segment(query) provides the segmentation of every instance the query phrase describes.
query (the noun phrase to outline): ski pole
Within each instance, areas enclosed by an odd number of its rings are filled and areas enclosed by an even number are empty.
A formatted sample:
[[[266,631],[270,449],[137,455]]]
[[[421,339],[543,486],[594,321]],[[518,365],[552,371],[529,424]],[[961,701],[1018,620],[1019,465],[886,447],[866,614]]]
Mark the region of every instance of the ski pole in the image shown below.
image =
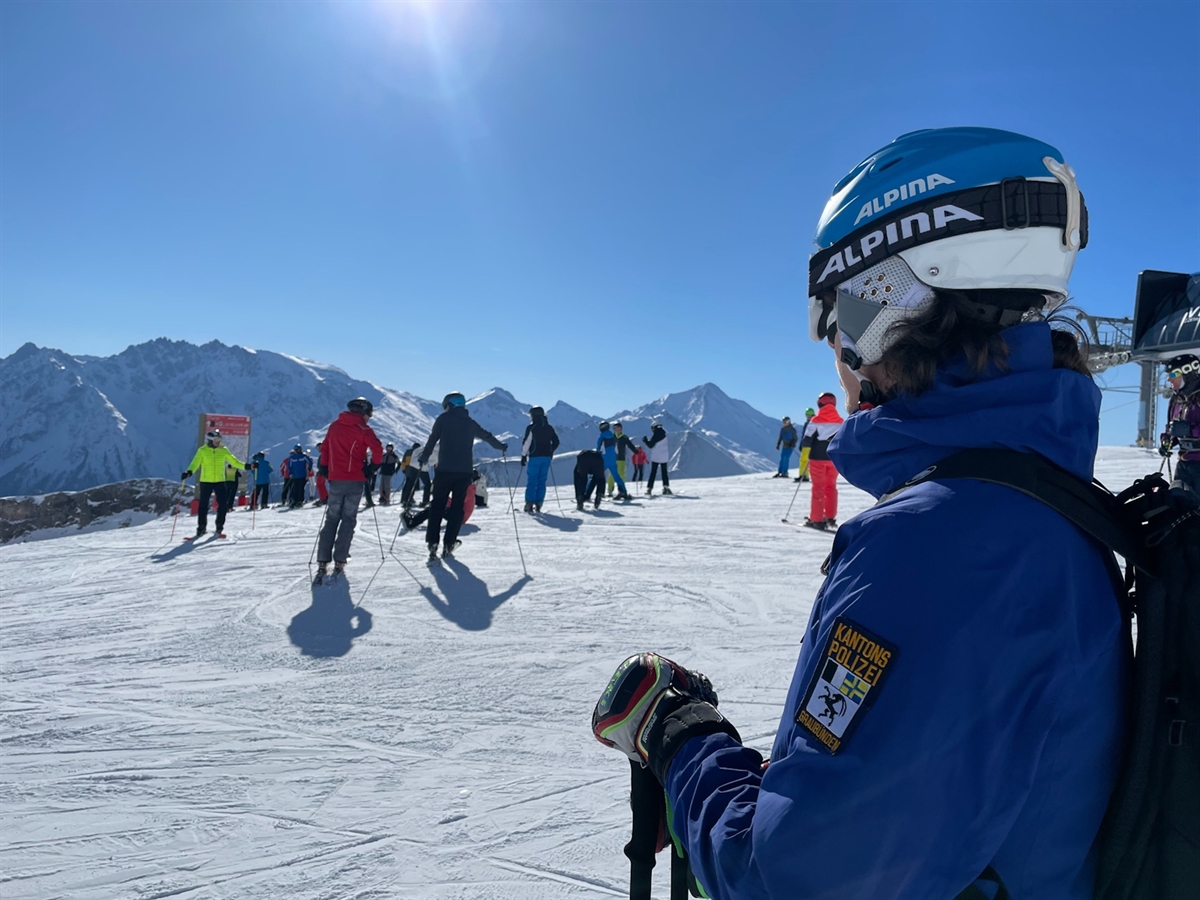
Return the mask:
[[[789,516],[802,483],[798,477],[796,488],[794,492],[792,500],[785,515],[781,521],[788,524],[788,516]]]
[[[510,508],[512,515],[514,526],[514,532],[521,560],[524,575],[528,578],[528,574],[519,537],[519,530],[517,526],[517,516],[515,511],[514,492],[508,473],[506,454],[502,458],[502,462],[510,495]]]
[[[550,476],[553,484],[556,501],[561,515],[566,515],[561,504],[555,476],[553,472],[553,457],[551,457]]]
[[[318,530],[316,538],[315,538],[308,566],[311,570],[312,565],[317,549],[320,536],[328,516],[329,506],[326,505],[320,528]]]
[[[384,551],[382,545],[382,540],[378,518],[375,505],[371,507],[377,530],[377,538],[381,555],[381,565],[385,558]]]
[[[173,521],[170,539],[168,540],[173,541],[173,536],[175,532],[178,517],[179,509],[181,505],[184,493],[186,489],[186,479],[181,482],[180,496],[179,495],[173,516]]]
[[[518,477],[515,485],[511,491],[510,489],[510,509],[515,510],[515,490],[519,489],[520,482],[523,471],[524,473],[525,466],[520,466],[518,473]],[[507,476],[507,467],[505,462],[505,466],[506,478]]]
[[[402,512],[398,520],[396,531],[387,551],[391,554],[399,535],[401,526],[404,524],[404,516],[407,511],[402,508]]]

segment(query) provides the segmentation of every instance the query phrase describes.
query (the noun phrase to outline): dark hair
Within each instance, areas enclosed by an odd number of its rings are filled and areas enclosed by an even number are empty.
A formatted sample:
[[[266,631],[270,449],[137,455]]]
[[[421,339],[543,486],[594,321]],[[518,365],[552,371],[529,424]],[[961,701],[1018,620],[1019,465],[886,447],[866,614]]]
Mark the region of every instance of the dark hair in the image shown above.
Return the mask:
[[[1007,319],[1019,316],[1029,318],[1030,312],[1043,306],[1044,298],[1040,292],[1017,290],[975,291],[952,291],[936,290],[933,302],[917,315],[892,324],[888,334],[892,342],[880,360],[896,390],[918,395],[933,386],[939,364],[961,353],[965,355],[973,375],[978,376],[991,364],[1002,371],[1007,368],[1008,347],[1003,336],[1004,329],[1015,322]],[[1092,377],[1087,365],[1086,338],[1075,323],[1067,319],[1052,317],[1049,321],[1052,327],[1053,367],[1067,369]],[[1003,309],[1003,318],[996,313]]]

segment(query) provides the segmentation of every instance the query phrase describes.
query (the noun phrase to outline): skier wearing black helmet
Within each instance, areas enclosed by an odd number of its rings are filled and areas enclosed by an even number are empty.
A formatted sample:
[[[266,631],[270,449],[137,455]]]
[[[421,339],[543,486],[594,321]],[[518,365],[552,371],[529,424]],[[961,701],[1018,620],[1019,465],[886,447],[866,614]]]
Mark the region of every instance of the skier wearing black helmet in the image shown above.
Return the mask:
[[[524,512],[529,513],[540,512],[545,499],[547,479],[555,450],[558,448],[560,441],[554,429],[549,423],[543,408],[535,405],[530,411],[531,424],[526,427],[522,443],[522,453],[521,464],[526,467],[526,487]]]
[[[836,186],[819,223],[808,275],[812,339],[831,346],[849,385],[850,414],[827,449],[844,479],[881,500],[841,526],[831,546],[767,765],[720,713],[709,681],[651,652],[630,657],[617,669],[593,711],[594,736],[647,767],[665,791],[670,830],[709,897],[955,898],[968,896],[1092,900],[1099,833],[1124,754],[1129,653],[1127,625],[1100,545],[1055,509],[1005,485],[970,478],[918,480],[964,448],[1036,454],[1085,483],[1092,479],[1101,401],[1074,336],[1040,319],[1042,307],[1065,299],[1074,259],[1087,240],[1087,218],[1075,176],[1057,149],[1022,135],[985,128],[945,128],[906,134],[861,162]]]
[[[369,462],[376,466],[383,455],[382,444],[368,423],[374,409],[370,402],[361,397],[348,402],[347,407],[330,426],[321,446],[318,471],[327,478],[328,497],[325,516],[317,547],[318,573],[316,580],[318,584],[326,577],[328,562],[335,562],[335,575],[341,574],[350,555],[350,547],[356,526],[358,508],[367,478],[365,472]]]
[[[1165,457],[1169,457],[1174,446],[1180,448],[1172,488],[1189,491],[1200,497],[1200,358],[1189,354],[1176,357],[1166,362],[1167,378],[1173,392],[1168,409],[1168,423],[1160,441],[1160,453]]]
[[[443,412],[435,421],[430,434],[418,458],[418,465],[426,465],[435,449],[439,453],[430,506],[418,513],[405,512],[402,517],[409,532],[427,520],[426,538],[431,560],[436,559],[443,516],[447,519],[442,558],[449,558],[459,544],[458,534],[462,524],[467,491],[472,483],[474,466],[473,444],[479,438],[505,454],[508,447],[471,418],[466,408],[466,397],[458,391],[445,396],[442,404]]]

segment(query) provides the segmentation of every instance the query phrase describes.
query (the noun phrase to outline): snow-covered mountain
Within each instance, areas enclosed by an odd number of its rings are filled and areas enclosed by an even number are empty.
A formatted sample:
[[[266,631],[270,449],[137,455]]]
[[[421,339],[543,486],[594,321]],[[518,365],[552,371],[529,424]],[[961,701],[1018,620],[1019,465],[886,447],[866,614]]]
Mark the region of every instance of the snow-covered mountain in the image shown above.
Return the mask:
[[[360,380],[333,366],[280,353],[209,342],[202,346],[159,338],[105,358],[77,356],[28,343],[0,362],[0,496],[80,489],[139,477],[177,478],[195,450],[198,415],[202,412],[252,416],[251,447],[266,450],[271,461],[277,462],[297,442],[311,449],[350,397],[365,396],[376,405],[372,425],[383,440],[401,446],[426,439],[441,403]],[[680,477],[710,477],[768,470],[778,426],[775,421],[709,383],[607,418],[623,422],[631,438],[648,434],[653,418],[662,421],[669,435],[672,472]],[[510,456],[517,457],[530,406],[499,386],[468,401],[473,418],[511,445]],[[595,445],[599,419],[560,400],[546,409],[561,438],[560,457]],[[478,444],[476,453],[481,462],[497,455],[488,445]],[[555,467],[570,477],[567,458]]]
[[[228,346],[215,341],[202,346],[159,338],[106,358],[73,357],[63,351],[26,344],[0,363],[0,496],[77,489],[139,477],[156,476],[176,479],[195,451],[198,416],[202,412],[252,416],[252,447],[269,450],[269,458],[276,460],[297,441],[310,449],[349,398],[362,394],[376,405],[375,428],[387,440],[424,440],[441,405],[353,378],[336,367],[277,353]]]

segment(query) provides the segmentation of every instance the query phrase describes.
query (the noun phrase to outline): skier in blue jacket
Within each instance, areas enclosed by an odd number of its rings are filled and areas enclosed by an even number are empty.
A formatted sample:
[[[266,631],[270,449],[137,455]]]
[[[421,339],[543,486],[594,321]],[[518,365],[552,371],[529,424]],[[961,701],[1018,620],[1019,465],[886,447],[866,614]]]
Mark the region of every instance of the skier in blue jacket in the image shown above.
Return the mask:
[[[266,451],[261,451],[253,455],[251,466],[255,474],[255,488],[251,500],[251,509],[259,508],[266,509],[268,502],[270,486],[270,478],[273,468],[265,456]]]
[[[297,444],[284,462],[289,478],[289,489],[290,497],[284,497],[290,509],[297,509],[303,506],[308,478],[313,474],[312,459],[304,451],[302,446]]]
[[[605,468],[608,472],[608,477],[616,482],[617,489],[617,500],[631,500],[617,465],[617,438],[607,421],[601,421],[598,426],[600,431],[595,450],[603,454]]]
[[[1073,336],[1036,319],[1044,303],[1063,298],[1077,251],[1086,243],[1086,217],[1073,173],[1056,149],[1030,138],[989,129],[955,128],[907,134],[864,161],[839,185],[820,222],[809,275],[812,337],[832,344],[847,381],[851,414],[828,449],[845,479],[881,499],[880,503],[841,526],[804,637],[767,769],[715,707],[705,681],[651,652],[629,658],[618,670],[593,713],[595,736],[649,766],[666,790],[669,824],[710,898],[748,898],[954,898],[973,884],[991,898],[1002,886],[1014,900],[1084,900],[1093,894],[1095,840],[1122,757],[1128,654],[1119,607],[1101,548],[1054,510],[1008,487],[972,480],[928,481],[905,491],[907,480],[963,447],[1007,448],[1039,454],[1085,480],[1092,477],[1100,399]]]

